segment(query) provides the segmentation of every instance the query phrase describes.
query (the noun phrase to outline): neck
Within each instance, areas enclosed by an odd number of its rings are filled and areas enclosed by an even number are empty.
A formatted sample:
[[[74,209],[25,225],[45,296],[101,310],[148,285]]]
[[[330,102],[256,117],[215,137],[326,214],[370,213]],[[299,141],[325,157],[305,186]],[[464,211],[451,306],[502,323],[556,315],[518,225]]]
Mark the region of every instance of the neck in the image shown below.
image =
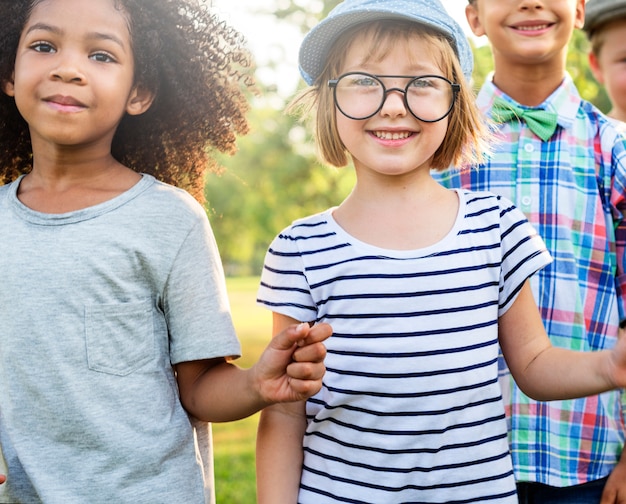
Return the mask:
[[[625,123],[626,123],[626,110],[619,109],[615,108],[613,108],[607,115],[609,117]]]
[[[442,239],[452,227],[456,219],[458,208],[458,199],[455,193],[446,189],[428,176],[430,182],[424,182],[402,186],[400,184],[372,185],[362,180],[358,181],[353,191],[348,197],[334,212],[334,217],[341,227],[354,237],[362,241],[382,248],[400,250],[417,249],[432,245]]]
[[[129,189],[139,181],[141,176],[118,162],[109,154],[108,156],[73,159],[62,156],[34,156],[33,169],[21,182],[18,191],[18,198],[27,206],[34,210],[46,213],[64,213],[93,206],[111,199]]]
[[[565,76],[565,63],[548,62],[544,64],[520,65],[513,64],[503,58],[499,59],[494,56],[495,65],[496,69],[493,76],[493,83],[501,90],[520,104],[531,107],[541,105],[561,84]]]

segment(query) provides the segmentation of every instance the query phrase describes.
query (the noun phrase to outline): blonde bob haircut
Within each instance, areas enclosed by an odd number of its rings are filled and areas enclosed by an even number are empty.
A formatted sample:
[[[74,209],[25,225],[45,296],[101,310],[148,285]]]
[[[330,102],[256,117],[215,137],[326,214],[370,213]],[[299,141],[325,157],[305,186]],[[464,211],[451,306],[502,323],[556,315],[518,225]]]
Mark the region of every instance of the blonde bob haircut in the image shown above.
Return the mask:
[[[350,155],[343,144],[338,133],[335,107],[332,89],[328,85],[328,80],[336,78],[342,73],[347,52],[355,40],[368,38],[369,44],[369,60],[381,61],[398,42],[408,42],[417,37],[425,42],[433,58],[437,61],[443,77],[461,86],[452,110],[448,117],[448,129],[445,139],[434,155],[431,167],[437,170],[447,169],[451,166],[462,168],[473,166],[483,161],[487,143],[487,126],[475,104],[475,97],[464,77],[459,61],[449,40],[445,35],[418,23],[400,20],[381,20],[361,24],[350,28],[337,39],[328,55],[325,67],[313,85],[300,92],[289,105],[288,111],[295,111],[304,117],[314,121],[314,135],[319,153],[323,161],[336,167],[346,166],[350,160]]]

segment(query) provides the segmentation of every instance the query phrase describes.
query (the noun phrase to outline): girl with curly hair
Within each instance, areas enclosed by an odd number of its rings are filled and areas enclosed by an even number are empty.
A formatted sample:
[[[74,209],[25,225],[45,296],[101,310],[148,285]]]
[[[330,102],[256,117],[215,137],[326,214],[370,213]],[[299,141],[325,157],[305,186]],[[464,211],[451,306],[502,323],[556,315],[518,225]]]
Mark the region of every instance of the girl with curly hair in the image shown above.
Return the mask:
[[[203,174],[210,164],[210,150],[232,151],[236,134],[244,133],[249,60],[238,34],[214,17],[201,0],[0,0],[0,175],[0,254],[4,276],[0,284],[0,442],[7,480],[0,488],[1,503],[112,502],[116,503],[211,502],[213,498],[208,422],[239,419],[275,402],[301,400],[320,390],[328,326],[294,325],[274,338],[256,365],[242,370],[230,361],[241,352],[231,321],[218,251],[203,207],[178,185],[200,198]]]

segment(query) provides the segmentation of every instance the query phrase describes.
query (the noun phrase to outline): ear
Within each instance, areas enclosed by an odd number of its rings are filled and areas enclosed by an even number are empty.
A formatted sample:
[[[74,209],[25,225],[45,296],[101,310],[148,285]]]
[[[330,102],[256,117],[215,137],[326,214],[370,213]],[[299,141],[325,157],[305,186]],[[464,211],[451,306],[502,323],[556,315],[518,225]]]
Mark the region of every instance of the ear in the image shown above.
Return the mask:
[[[15,97],[15,93],[14,80],[12,75],[11,78],[12,79],[2,82],[2,91],[7,95],[11,97]]]
[[[585,19],[585,0],[577,0],[575,18],[575,28],[581,29],[584,25]]]
[[[465,12],[468,23],[470,28],[475,36],[479,37],[486,34],[484,29],[480,20],[477,3],[476,1],[469,4],[465,8]]]
[[[150,107],[154,100],[155,96],[154,92],[140,85],[136,85],[132,90],[127,103],[126,112],[130,115],[139,115],[147,111]]]
[[[604,85],[604,80],[603,75],[600,64],[597,57],[595,53],[590,52],[588,57],[590,69],[594,76],[597,81],[602,85]]]

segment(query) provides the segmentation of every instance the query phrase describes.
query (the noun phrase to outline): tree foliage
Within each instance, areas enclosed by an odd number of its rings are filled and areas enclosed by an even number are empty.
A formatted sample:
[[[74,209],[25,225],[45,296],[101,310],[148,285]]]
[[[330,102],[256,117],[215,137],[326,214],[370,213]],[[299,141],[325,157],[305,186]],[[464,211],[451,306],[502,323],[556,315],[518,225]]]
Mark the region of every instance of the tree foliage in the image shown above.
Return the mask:
[[[262,99],[252,109],[250,114],[251,132],[238,141],[239,151],[234,157],[221,159],[221,163],[225,168],[221,173],[209,175],[205,189],[210,220],[218,243],[227,274],[232,275],[259,274],[267,248],[274,236],[294,220],[339,204],[349,192],[353,184],[353,173],[351,168],[337,169],[322,165],[318,162],[312,140],[306,128],[293,117],[288,116]]]

